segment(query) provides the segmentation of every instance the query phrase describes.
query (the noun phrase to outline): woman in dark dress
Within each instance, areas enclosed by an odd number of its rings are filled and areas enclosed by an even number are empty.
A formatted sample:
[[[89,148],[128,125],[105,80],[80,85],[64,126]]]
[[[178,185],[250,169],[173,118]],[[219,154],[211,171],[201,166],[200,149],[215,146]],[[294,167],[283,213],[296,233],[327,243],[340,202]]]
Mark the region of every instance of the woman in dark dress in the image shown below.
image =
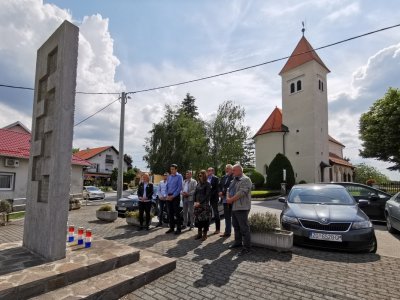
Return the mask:
[[[205,170],[200,170],[198,177],[198,183],[194,195],[194,207],[195,225],[198,229],[198,233],[195,239],[202,239],[203,241],[207,239],[207,233],[209,229],[211,215],[210,204],[210,197],[211,187],[207,180],[207,175]]]

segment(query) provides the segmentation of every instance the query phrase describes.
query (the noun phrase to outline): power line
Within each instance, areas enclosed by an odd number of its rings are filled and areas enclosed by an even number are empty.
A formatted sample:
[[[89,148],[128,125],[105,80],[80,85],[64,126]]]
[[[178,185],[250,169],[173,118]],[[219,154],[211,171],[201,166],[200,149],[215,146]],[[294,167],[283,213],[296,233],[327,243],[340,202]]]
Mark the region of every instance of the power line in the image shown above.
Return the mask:
[[[311,50],[289,56],[282,57],[257,64],[233,70],[216,74],[195,79],[176,83],[162,86],[145,89],[128,92],[127,94],[141,93],[161,89],[182,85],[205,80],[222,76],[250,69],[269,64],[287,59],[291,57],[294,57],[306,54],[314,51],[323,49],[327,48],[343,43],[363,37],[398,27],[400,27],[400,24],[394,25],[382,28],[362,34],[319,47]],[[75,92],[78,94],[101,95],[118,95],[121,93],[113,92]],[[0,87],[4,87],[18,89],[34,90],[33,88],[14,86],[10,85],[0,84]]]
[[[77,91],[74,93],[78,94],[95,95],[118,95],[121,93],[113,92],[85,92]],[[34,91],[34,88],[25,87],[10,85],[0,84],[0,87],[3,87],[15,89],[29,90]]]
[[[113,101],[99,110],[82,120],[75,124],[74,127],[75,127],[81,124],[92,117],[104,110],[110,106],[117,101],[120,100],[120,96],[119,98]]]
[[[166,85],[158,87],[128,92],[128,94],[141,93],[161,89],[182,85],[186,84],[205,80],[222,76],[250,69],[269,64],[290,58],[290,57],[294,57],[302,55],[319,50],[334,46],[343,43],[360,38],[366,36],[374,34],[379,32],[388,30],[400,26],[400,24],[390,26],[386,27],[366,33],[352,37],[336,42],[326,45],[307,51],[296,54],[275,59],[261,63],[229,71],[213,75],[203,77],[191,80],[181,82],[173,84]]]

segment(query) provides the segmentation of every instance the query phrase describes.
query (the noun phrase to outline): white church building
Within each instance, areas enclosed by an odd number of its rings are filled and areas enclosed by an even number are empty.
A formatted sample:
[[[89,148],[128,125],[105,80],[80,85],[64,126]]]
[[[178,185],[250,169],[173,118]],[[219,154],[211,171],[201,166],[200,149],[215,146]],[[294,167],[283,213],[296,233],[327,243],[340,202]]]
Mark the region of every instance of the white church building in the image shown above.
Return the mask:
[[[327,75],[330,71],[317,54],[303,35],[292,54],[279,74],[282,79],[282,109],[275,108],[254,137],[256,153],[256,170],[266,176],[269,165],[277,153],[283,153],[290,161],[294,170],[296,183],[303,180],[309,183],[315,182],[348,181],[353,181],[354,166],[343,158],[344,145],[329,135],[328,126]]]

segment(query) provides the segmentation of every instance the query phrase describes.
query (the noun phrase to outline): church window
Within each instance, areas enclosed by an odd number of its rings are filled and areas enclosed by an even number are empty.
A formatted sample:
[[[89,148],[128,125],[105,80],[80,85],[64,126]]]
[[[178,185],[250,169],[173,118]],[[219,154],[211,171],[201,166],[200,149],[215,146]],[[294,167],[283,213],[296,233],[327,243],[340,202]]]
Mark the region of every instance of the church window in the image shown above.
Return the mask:
[[[302,89],[302,84],[301,80],[298,80],[296,84],[297,84],[297,91],[303,90]]]
[[[294,93],[295,91],[295,85],[296,84],[292,83],[290,85],[290,93]]]
[[[324,85],[323,81],[319,80],[319,86],[318,87],[320,91],[323,91],[324,89]]]

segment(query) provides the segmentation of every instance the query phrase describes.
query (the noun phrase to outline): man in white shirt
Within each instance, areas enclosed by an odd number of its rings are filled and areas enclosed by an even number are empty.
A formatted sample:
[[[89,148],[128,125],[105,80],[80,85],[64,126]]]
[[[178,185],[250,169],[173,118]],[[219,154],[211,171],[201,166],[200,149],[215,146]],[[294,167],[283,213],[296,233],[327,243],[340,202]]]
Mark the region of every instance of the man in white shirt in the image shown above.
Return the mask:
[[[161,227],[163,223],[163,214],[164,208],[167,209],[166,196],[167,198],[167,189],[166,187],[168,175],[169,175],[167,171],[163,176],[163,181],[162,179],[159,183],[157,194],[159,201],[159,213],[158,217],[159,221],[156,227]]]
[[[197,184],[196,180],[192,178],[192,171],[187,171],[186,174],[182,187],[183,209],[183,225],[182,229],[186,229],[186,225],[190,227],[190,231],[194,226],[194,201],[193,196],[196,189]]]

